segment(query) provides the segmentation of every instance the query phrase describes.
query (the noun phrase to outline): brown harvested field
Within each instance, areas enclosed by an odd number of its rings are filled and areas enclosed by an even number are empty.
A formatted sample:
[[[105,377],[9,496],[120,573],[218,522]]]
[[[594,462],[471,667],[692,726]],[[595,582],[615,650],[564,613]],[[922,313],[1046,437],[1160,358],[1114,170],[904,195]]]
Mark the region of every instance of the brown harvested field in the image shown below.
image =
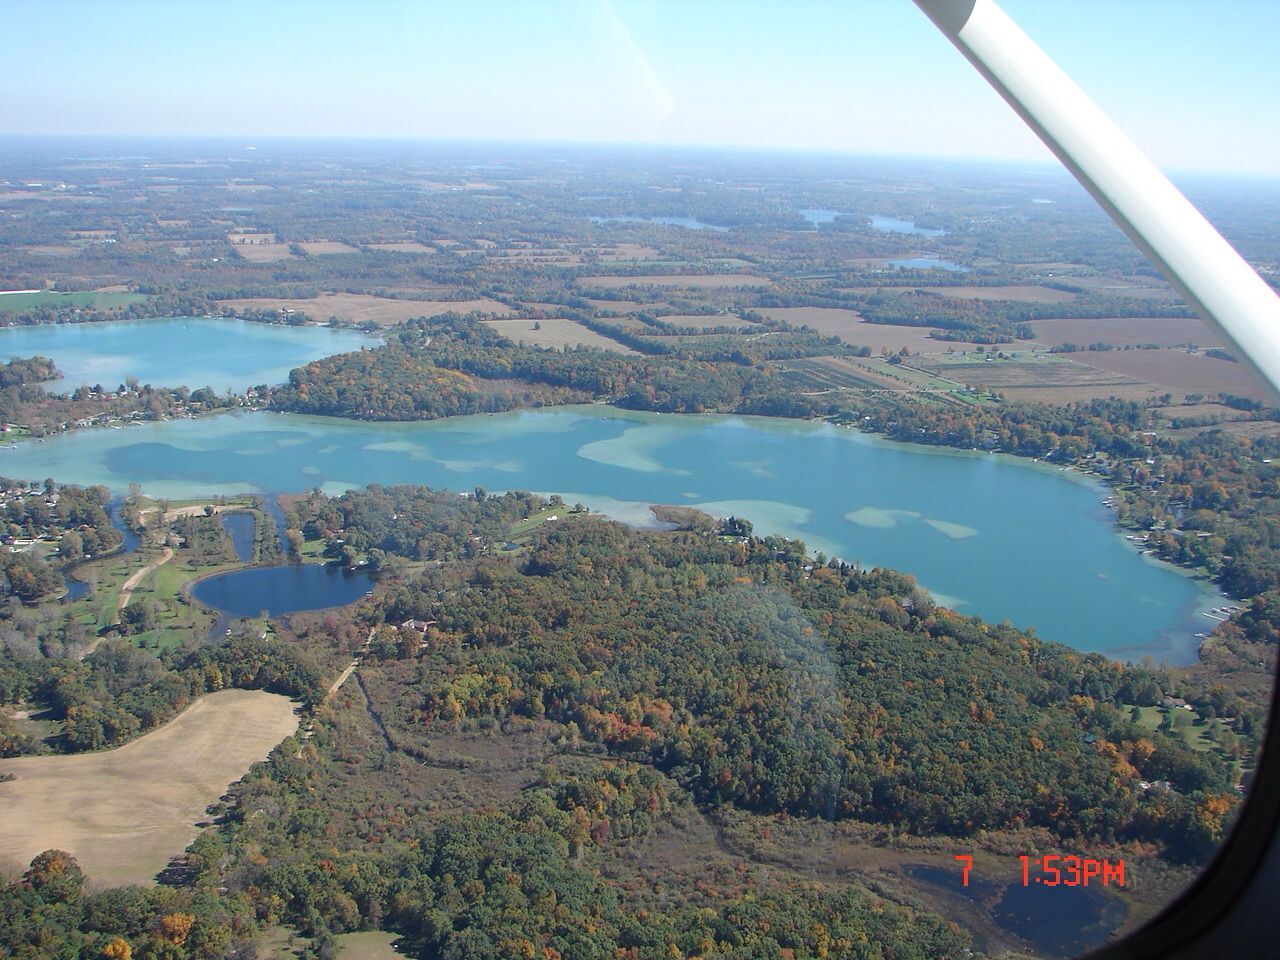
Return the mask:
[[[757,276],[737,274],[681,275],[668,274],[643,276],[594,276],[581,278],[580,282],[584,287],[598,289],[624,289],[630,286],[699,289],[754,288],[773,287],[773,281]]]
[[[1144,317],[1140,318],[1056,319],[1033,321],[1029,325],[1036,333],[1035,345],[1047,347],[1065,343],[1072,343],[1084,346],[1098,342],[1121,346],[1153,343],[1162,346],[1188,343],[1206,347],[1222,346],[1221,340],[1197,318],[1173,318]]]
[[[913,353],[944,353],[948,347],[959,349],[963,344],[933,339],[930,335],[932,328],[889,324],[874,324],[863,321],[857,311],[837,308],[805,307],[788,308],[761,308],[758,312],[771,319],[781,320],[791,324],[807,326],[825,335],[835,335],[848,344],[870,347],[875,352],[883,347],[896,351],[905,346]]]
[[[737,329],[759,326],[752,322],[733,314],[693,315],[676,314],[663,316],[658,318],[661,322],[677,327],[685,327],[709,330],[718,327],[731,327]]]
[[[306,313],[314,320],[322,323],[335,316],[340,320],[355,323],[372,321],[381,325],[395,325],[411,318],[436,316],[451,311],[459,313],[479,312],[497,315],[511,314],[512,310],[500,302],[486,299],[459,301],[446,301],[400,300],[364,294],[328,293],[307,299],[257,298],[221,301],[222,305],[240,310],[298,310]]]
[[[558,350],[566,347],[583,346],[622,353],[633,354],[637,351],[566,318],[536,319],[515,319],[482,321],[485,325],[510,339],[522,344]],[[533,329],[536,323],[540,329]]]
[[[333,241],[308,241],[297,244],[309,255],[314,256],[344,254],[357,253],[359,249],[344,243]]]
[[[1075,386],[1021,387],[1016,386],[999,386],[1000,390],[1008,400],[1053,404],[1068,404],[1080,401],[1114,398],[1133,401],[1142,401],[1168,392],[1152,384],[1142,383],[1095,383]]]
[[[265,759],[272,748],[296,729],[298,721],[293,702],[282,696],[259,691],[224,690],[201,697],[171,722],[115,750],[100,753],[0,759],[0,773],[14,774],[15,780],[0,783],[0,864],[24,867],[37,853],[54,848],[71,852],[93,882],[111,885],[146,884],[194,839],[208,807],[255,762]]]
[[[910,363],[935,375],[972,386],[984,383],[994,388],[1075,387],[1130,385],[1140,382],[1142,378],[1098,369],[1065,358],[996,360],[989,361],[976,359],[928,357],[917,359],[913,357]],[[1101,395],[1110,395],[1104,391]]]
[[[289,259],[298,259],[296,255],[290,251],[289,245],[280,243],[259,243],[249,244],[234,243],[233,246],[236,253],[244,259],[253,263],[266,263]]]
[[[436,252],[434,249],[416,241],[396,241],[392,242],[371,243],[365,245],[371,250],[381,252],[395,252],[415,254],[431,254]]]
[[[967,299],[1054,303],[1069,302],[1076,299],[1077,294],[1038,285],[1004,285],[1002,286],[955,286],[921,287],[916,289],[941,296]]]
[[[1120,375],[1156,384],[1175,394],[1214,394],[1222,392],[1269,402],[1268,394],[1241,364],[1197,354],[1167,349],[1094,352],[1088,353],[1086,362],[1091,366]]]
[[[1239,437],[1257,438],[1262,437],[1280,437],[1280,425],[1274,421],[1228,421],[1218,425],[1213,429],[1219,429]],[[1190,427],[1185,428],[1162,430],[1162,434],[1174,437],[1187,437],[1194,436],[1204,431],[1206,427]]]
[[[654,311],[668,308],[669,304],[658,302],[650,303],[628,300],[609,300],[588,298],[587,302],[593,305],[597,310],[621,313],[632,313],[642,311]]]

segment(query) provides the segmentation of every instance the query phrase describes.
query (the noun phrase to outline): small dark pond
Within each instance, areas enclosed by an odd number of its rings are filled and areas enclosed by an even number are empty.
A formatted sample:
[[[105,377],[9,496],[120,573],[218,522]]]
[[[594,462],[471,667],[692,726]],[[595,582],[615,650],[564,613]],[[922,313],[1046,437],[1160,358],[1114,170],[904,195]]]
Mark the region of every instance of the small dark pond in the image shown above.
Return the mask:
[[[346,605],[365,595],[372,588],[373,580],[365,573],[331,565],[294,564],[278,566],[249,568],[221,574],[199,581],[192,589],[193,598],[209,607],[239,617],[253,617],[265,611],[270,616]]]
[[[78,579],[69,571],[64,573],[64,580],[66,587],[65,602],[73,602],[81,599],[89,593],[90,585],[86,582]]]
[[[942,888],[953,894],[973,900],[975,908],[986,912],[995,925],[1032,945],[1038,955],[1050,958],[1072,957],[1105,944],[1127,915],[1127,906],[1115,897],[1091,887],[1043,886],[1023,886],[1021,879],[1008,884],[971,877],[968,888],[963,886],[960,869],[920,865],[905,870],[910,877]]]

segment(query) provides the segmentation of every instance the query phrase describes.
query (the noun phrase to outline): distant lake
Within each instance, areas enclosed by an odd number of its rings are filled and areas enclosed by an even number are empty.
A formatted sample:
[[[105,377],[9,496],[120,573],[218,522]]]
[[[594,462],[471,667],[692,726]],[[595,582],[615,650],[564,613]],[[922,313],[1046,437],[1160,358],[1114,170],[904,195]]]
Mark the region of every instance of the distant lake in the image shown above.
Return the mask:
[[[119,492],[136,480],[149,495],[166,498],[301,491],[317,487],[330,494],[373,483],[415,483],[458,490],[520,489],[555,494],[641,526],[654,526],[650,503],[684,504],[718,516],[737,514],[752,520],[758,533],[802,538],[812,551],[911,573],[942,602],[964,613],[1035,628],[1041,636],[1135,661],[1146,654],[1170,663],[1191,663],[1198,647],[1194,634],[1214,625],[1198,611],[1221,603],[1216,593],[1165,564],[1138,555],[1115,529],[1100,486],[1067,472],[1017,458],[897,444],[831,425],[765,418],[644,414],[592,405],[417,423],[374,423],[275,413],[229,413],[192,420],[147,423],[127,430],[88,429],[0,450],[0,473],[16,478],[105,485]]]
[[[675,226],[696,230],[710,230],[720,232],[728,232],[729,227],[711,224],[687,217],[653,216],[647,217],[625,216],[610,216],[606,217],[592,217],[588,219],[596,223],[619,222],[644,222],[662,225]]]
[[[362,597],[373,586],[368,574],[331,565],[309,564],[290,564],[271,567],[253,567],[217,575],[198,581],[192,589],[192,596],[205,605],[237,617],[254,617],[265,610],[270,616],[346,605]]]
[[[798,213],[810,223],[815,225],[834,222],[837,217],[847,215],[841,211],[829,209],[811,208],[798,210]]]
[[[872,229],[881,232],[897,233],[930,237],[940,237],[946,235],[947,231],[942,229],[931,229],[918,227],[911,221],[886,216],[874,215],[870,217]]]
[[[379,340],[355,331],[313,326],[299,327],[208,317],[204,318],[167,318],[21,326],[0,328],[0,360],[40,355],[52,358],[65,377],[43,385],[52,392],[69,392],[82,385],[116,388],[132,375],[142,384],[241,391],[259,384],[285,383],[291,369],[323,357],[376,345]]]
[[[939,269],[951,272],[969,272],[969,268],[949,260],[933,257],[917,257],[894,259],[887,261],[893,266],[905,269]]]

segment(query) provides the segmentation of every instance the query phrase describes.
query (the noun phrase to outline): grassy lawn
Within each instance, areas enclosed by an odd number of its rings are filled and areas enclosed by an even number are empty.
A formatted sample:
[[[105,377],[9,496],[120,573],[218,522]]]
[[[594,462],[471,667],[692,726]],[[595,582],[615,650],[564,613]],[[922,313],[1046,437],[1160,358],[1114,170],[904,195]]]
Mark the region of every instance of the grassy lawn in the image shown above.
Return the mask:
[[[182,549],[170,560],[147,575],[133,589],[131,603],[149,601],[157,615],[156,627],[131,636],[138,645],[165,652],[175,649],[192,637],[204,637],[216,619],[216,615],[185,597],[184,590],[197,577],[243,567],[238,560],[228,559],[212,563],[201,563],[194,551]],[[123,585],[130,577],[161,556],[161,549],[149,534],[140,548],[132,554],[113,556],[81,566],[77,571],[78,577],[91,583],[93,588],[88,596],[68,606],[67,612],[88,627],[96,631],[118,622],[120,593]]]
[[[1166,715],[1172,714],[1174,720],[1173,733],[1181,739],[1190,749],[1203,752],[1219,749],[1221,745],[1214,736],[1216,726],[1211,723],[1197,725],[1198,714],[1191,711],[1176,709],[1170,710],[1157,706],[1138,707],[1141,715],[1137,722],[1146,729],[1156,731]]]
[[[318,563],[325,562],[327,558],[322,555],[325,547],[325,541],[321,539],[315,539],[313,540],[304,540],[300,555],[301,562],[310,563]]]
[[[549,507],[524,519],[513,524],[509,527],[507,535],[509,539],[516,540],[526,537],[549,520],[553,515],[562,519],[570,514],[573,504],[563,504],[556,507]]]
[[[335,938],[339,960],[401,960],[405,955],[395,951],[390,945],[397,939],[397,935],[380,931],[341,934]],[[310,939],[283,927],[272,927],[257,944],[259,955],[264,960],[297,960],[311,945]]]
[[[148,299],[144,295],[125,292],[109,291],[89,291],[66,293],[50,291],[42,291],[37,293],[27,294],[8,294],[0,297],[0,313],[22,313],[42,306],[76,307],[88,307],[101,310],[117,309]]]

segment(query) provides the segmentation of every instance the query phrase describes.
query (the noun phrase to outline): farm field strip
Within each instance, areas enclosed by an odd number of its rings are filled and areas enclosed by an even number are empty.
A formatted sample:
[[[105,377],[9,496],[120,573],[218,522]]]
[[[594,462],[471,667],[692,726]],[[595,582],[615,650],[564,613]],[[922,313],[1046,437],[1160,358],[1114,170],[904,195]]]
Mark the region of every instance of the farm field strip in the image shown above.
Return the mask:
[[[481,321],[484,325],[506,337],[519,343],[548,349],[562,349],[567,347],[584,346],[620,353],[635,354],[633,349],[583,326],[575,321],[565,318],[536,319],[514,319]]]
[[[283,696],[260,691],[226,690],[202,696],[172,721],[121,747],[107,752],[0,760],[0,773],[13,774],[14,780],[0,783],[0,801],[6,813],[0,820],[0,863],[23,866],[44,849],[63,849],[75,856],[91,880],[106,884],[146,883],[190,843],[207,808],[236,780],[298,726],[294,704]]]
[[[464,313],[479,312],[494,315],[503,315],[515,312],[498,301],[483,299],[455,301],[445,300],[404,300],[381,297],[365,294],[329,293],[306,299],[260,298],[237,299],[221,301],[221,305],[238,310],[294,310],[304,312],[318,322],[327,321],[331,316],[350,323],[374,322],[383,325],[394,325],[416,317],[429,317],[448,312]]]

